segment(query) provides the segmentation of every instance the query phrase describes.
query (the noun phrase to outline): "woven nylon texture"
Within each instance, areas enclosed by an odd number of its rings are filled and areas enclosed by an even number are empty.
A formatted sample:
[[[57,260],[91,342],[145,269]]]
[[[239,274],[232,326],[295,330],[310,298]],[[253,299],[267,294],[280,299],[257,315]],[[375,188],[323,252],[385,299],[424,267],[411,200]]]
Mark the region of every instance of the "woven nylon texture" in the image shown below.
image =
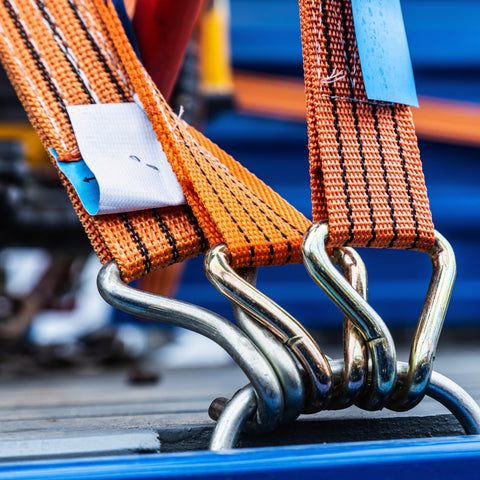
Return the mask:
[[[137,93],[181,185],[189,204],[211,243],[226,242],[232,255],[232,265],[236,267],[270,265],[301,262],[300,247],[303,234],[309,223],[304,217],[262,182],[198,132],[177,118],[170,109],[139,62],[126,39],[111,5],[105,6],[102,0],[94,0],[119,54],[134,89]]]
[[[433,245],[434,231],[410,107],[397,104],[388,104],[368,100],[365,92],[356,42],[350,0],[300,0],[300,10],[307,105],[313,214],[314,221],[329,219],[329,246],[381,247],[426,250]]]
[[[124,102],[132,101],[134,92],[138,94],[187,197],[189,205],[130,213],[91,217],[85,212],[76,194],[66,178],[62,178],[75,208],[100,259],[104,262],[115,259],[126,282],[157,269],[202,253],[210,246],[225,241],[231,251],[234,266],[279,264],[301,262],[300,245],[309,221],[269,188],[220,149],[176,116],[171,110],[136,57],[125,35],[112,5],[105,6],[102,0],[0,0],[0,54],[3,65],[45,147],[55,149],[60,160],[74,161],[80,157],[65,105]]]

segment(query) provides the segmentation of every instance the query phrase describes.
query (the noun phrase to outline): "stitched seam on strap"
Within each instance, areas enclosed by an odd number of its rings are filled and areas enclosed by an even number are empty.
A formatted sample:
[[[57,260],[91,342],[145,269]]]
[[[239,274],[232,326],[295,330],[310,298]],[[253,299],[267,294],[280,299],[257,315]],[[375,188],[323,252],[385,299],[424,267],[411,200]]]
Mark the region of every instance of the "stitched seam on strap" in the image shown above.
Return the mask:
[[[379,153],[381,161],[381,165],[384,179],[387,196],[387,202],[389,206],[390,210],[390,216],[392,223],[393,237],[390,242],[388,246],[390,249],[394,244],[398,237],[397,226],[392,198],[388,176],[385,163],[385,158],[382,145],[377,114],[378,110],[376,104],[372,108],[372,113],[374,120],[374,126],[376,133],[376,137],[379,149]]]
[[[369,100],[359,99],[347,97],[335,96],[337,95],[322,94],[321,96],[327,98],[346,101],[371,105],[382,106],[391,107],[395,104],[392,103],[384,102],[378,101],[380,102]]]
[[[157,223],[165,236],[172,249],[172,263],[175,263],[179,257],[179,253],[176,240],[172,234],[168,226],[164,221],[161,215],[157,209],[153,209],[152,212],[154,218]]]
[[[124,225],[128,231],[132,239],[135,243],[138,251],[139,251],[143,258],[144,270],[145,274],[149,273],[152,265],[149,256],[147,247],[143,243],[140,237],[136,231],[133,225],[130,221],[126,213],[122,213],[118,215],[124,223]]]
[[[403,149],[401,142],[400,134],[398,129],[398,125],[394,109],[392,109],[392,116],[394,129],[396,136],[396,140],[401,160],[402,169],[404,178],[406,185],[409,202],[414,222],[414,226],[416,235],[411,248],[415,248],[418,241],[420,237],[419,228],[419,224],[417,214],[411,189],[411,185],[408,173],[406,166],[406,161]]]

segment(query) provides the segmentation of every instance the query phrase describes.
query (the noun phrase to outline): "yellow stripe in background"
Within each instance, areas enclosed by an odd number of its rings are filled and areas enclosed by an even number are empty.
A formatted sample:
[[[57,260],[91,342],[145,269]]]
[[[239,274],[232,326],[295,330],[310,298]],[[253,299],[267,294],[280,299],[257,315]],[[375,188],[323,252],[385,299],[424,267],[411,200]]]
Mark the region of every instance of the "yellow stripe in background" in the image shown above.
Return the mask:
[[[14,141],[19,142],[22,146],[23,152],[23,156],[28,166],[35,168],[38,167],[50,166],[50,162],[47,154],[37,134],[31,125],[25,122],[19,123],[9,122],[7,123],[0,123],[0,142],[5,141]]]
[[[229,31],[230,12],[228,0],[213,0],[203,14],[201,18],[199,40],[201,58],[200,59],[201,65],[200,69],[202,90],[208,94],[231,94],[233,87]]]

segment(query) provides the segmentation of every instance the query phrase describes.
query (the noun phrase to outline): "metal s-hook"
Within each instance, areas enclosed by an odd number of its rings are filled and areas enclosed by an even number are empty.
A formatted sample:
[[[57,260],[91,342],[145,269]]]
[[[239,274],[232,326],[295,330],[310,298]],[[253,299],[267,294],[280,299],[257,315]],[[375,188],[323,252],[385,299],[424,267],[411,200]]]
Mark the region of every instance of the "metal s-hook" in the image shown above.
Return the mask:
[[[398,411],[408,410],[420,402],[424,395],[431,375],[436,349],[453,288],[456,275],[456,264],[454,252],[450,244],[439,232],[435,231],[435,242],[433,247],[427,252],[432,262],[432,274],[425,301],[414,336],[410,352],[408,376],[407,374],[405,381],[399,381],[391,400],[386,406],[391,409]]]
[[[310,413],[318,411],[325,407],[330,399],[332,383],[332,376],[329,362],[307,330],[293,317],[272,300],[258,290],[236,273],[230,266],[230,256],[227,248],[223,243],[210,249],[205,258],[205,271],[208,279],[218,290],[233,302],[237,304],[282,341],[291,350],[302,365],[313,384],[307,394],[304,413]]]
[[[453,287],[456,271],[455,257],[451,246],[443,236],[435,231],[435,244],[428,252],[433,264],[432,275],[421,315],[417,325],[410,353],[408,375],[403,375],[395,380],[394,388],[390,390],[390,395],[382,395],[373,401],[379,408],[386,406],[392,410],[403,411],[412,408],[421,401],[425,393],[432,371],[435,352]],[[328,236],[328,227],[325,221],[311,226],[305,237],[303,250],[305,265],[312,277],[330,297],[355,323],[361,332],[366,332],[362,326],[357,324],[358,320],[369,321],[372,326],[380,326],[385,333],[387,342],[384,350],[387,354],[382,357],[372,358],[372,367],[379,365],[392,371],[390,367],[394,357],[390,358],[390,362],[384,363],[388,358],[389,345],[391,340],[388,330],[379,316],[348,284],[333,266],[325,249],[325,243]],[[378,353],[378,347],[384,348],[377,338],[376,348],[372,350],[374,354]],[[370,399],[365,405],[363,399],[359,406],[369,408]],[[373,384],[371,389],[372,393],[377,389]],[[373,346],[370,341],[367,346]],[[375,335],[375,331],[370,332]]]
[[[247,376],[257,394],[257,405],[256,422],[261,430],[272,430],[282,421],[284,408],[282,388],[274,371],[270,364],[252,341],[238,328],[228,320],[206,309],[177,300],[163,297],[138,290],[128,286],[121,280],[119,267],[112,261],[103,266],[100,270],[97,277],[97,285],[99,292],[105,301],[116,308],[135,315],[153,320],[157,320],[191,330],[211,339],[226,350]]]
[[[334,394],[331,402],[328,408],[335,409],[342,409],[354,404],[357,398],[365,387],[368,380],[368,351],[365,345],[360,331],[350,319],[345,314],[343,322],[343,340],[344,348],[343,371],[342,380],[340,385],[335,384]],[[333,263],[339,267],[343,274],[354,290],[366,300],[367,296],[367,274],[365,266],[362,259],[355,250],[344,246],[343,248],[333,249],[331,256]],[[339,360],[333,360],[333,362],[342,362]]]
[[[232,301],[232,309],[237,324],[251,339],[269,361],[273,368],[282,386],[284,397],[284,408],[283,421],[287,422],[295,420],[304,410],[306,397],[305,384],[306,376],[305,372],[293,355],[280,339],[274,335],[246,312],[241,306]],[[241,277],[253,286],[256,286],[257,268],[244,268],[236,270]]]
[[[318,384],[315,374],[315,367],[319,358],[325,363],[325,357],[306,329],[273,301],[254,288],[256,277],[256,269],[240,269],[236,272],[230,267],[228,249],[221,245],[210,250],[205,260],[205,268],[207,276],[214,285],[218,289],[231,300],[238,323],[271,362],[284,386],[286,411],[292,411],[294,417],[303,386],[298,384],[300,380],[305,386],[306,392],[311,394],[306,399],[303,413],[313,413],[323,408],[334,409],[346,408],[353,403],[365,386],[367,355],[360,333],[350,321],[346,319],[345,334],[345,359],[342,363],[343,377],[337,377],[326,402],[310,404]],[[343,248],[335,251],[334,258],[350,282],[362,295],[366,295],[366,270],[360,257],[353,249]],[[267,335],[270,331],[292,352],[303,367],[302,372],[295,373],[295,366],[282,344],[278,345]],[[297,377],[303,373],[303,379]],[[301,351],[298,346],[304,347]]]
[[[333,264],[327,251],[325,245],[328,235],[328,226],[326,222],[319,222],[311,226],[305,235],[302,250],[305,267],[313,279],[324,291],[344,314],[353,322],[362,336],[364,342],[371,356],[370,374],[368,389],[358,400],[357,405],[365,409],[372,410],[383,408],[392,395],[396,380],[396,351],[390,332],[381,318],[366,301],[349,283],[340,273]]]

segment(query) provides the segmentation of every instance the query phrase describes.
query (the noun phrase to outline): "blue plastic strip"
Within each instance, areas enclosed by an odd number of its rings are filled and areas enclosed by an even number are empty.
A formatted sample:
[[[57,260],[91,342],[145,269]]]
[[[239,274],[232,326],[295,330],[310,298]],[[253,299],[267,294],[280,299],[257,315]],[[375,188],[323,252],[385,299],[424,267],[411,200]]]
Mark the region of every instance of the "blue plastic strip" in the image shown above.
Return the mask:
[[[424,480],[431,477],[437,480],[449,480],[453,478],[478,478],[480,470],[480,436],[458,437],[316,445],[312,445],[234,450],[221,453],[203,452],[168,454],[148,454],[117,457],[17,463],[0,463],[0,479],[5,480],[37,480],[49,478],[59,480],[87,479],[91,480],[216,479],[285,479],[300,478],[304,480],[317,480],[321,478],[334,478],[338,480],[350,480],[355,477],[374,479],[405,480]]]
[[[100,195],[99,187],[94,174],[89,168],[83,160],[80,160],[72,162],[64,162],[58,161],[58,157],[54,149],[50,147],[49,151],[56,161],[59,168],[66,176],[72,184],[87,212],[91,215],[95,215],[98,211]]]
[[[352,6],[355,29],[362,71],[367,97],[372,100],[399,103],[418,107],[418,102],[410,56],[401,8],[399,0],[352,0]]]

